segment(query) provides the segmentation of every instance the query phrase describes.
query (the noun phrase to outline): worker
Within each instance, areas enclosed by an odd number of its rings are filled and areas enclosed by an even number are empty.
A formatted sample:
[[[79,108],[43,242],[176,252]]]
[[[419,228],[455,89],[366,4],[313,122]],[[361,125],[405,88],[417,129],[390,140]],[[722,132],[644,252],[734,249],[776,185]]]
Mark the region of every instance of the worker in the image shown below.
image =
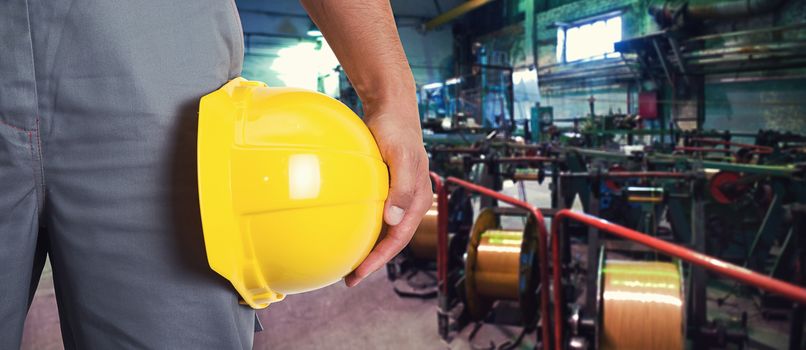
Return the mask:
[[[0,270],[0,349],[19,349],[24,321],[47,255],[51,261],[64,345],[69,349],[252,349],[255,311],[241,304],[231,285],[208,267],[201,230],[196,175],[196,131],[199,98],[240,74],[244,52],[242,31],[235,3],[229,0],[158,1],[50,0],[7,0],[0,2]],[[336,54],[364,104],[366,121],[390,170],[390,188],[383,218],[390,228],[371,253],[344,281],[353,287],[403,249],[431,202],[432,194],[417,112],[415,84],[399,39],[388,0],[302,0],[304,6]]]

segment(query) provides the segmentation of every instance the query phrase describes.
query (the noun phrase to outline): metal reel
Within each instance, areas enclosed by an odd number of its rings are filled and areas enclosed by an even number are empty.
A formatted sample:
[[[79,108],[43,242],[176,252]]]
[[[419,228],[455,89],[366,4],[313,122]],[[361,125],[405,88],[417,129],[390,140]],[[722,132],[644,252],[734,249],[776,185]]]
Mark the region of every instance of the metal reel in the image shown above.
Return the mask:
[[[535,325],[538,318],[538,294],[539,272],[537,264],[538,234],[538,227],[534,219],[529,217],[523,231],[519,235],[515,235],[515,231],[500,231],[500,212],[512,208],[487,208],[480,213],[471,231],[470,240],[467,247],[467,257],[465,263],[465,289],[468,313],[472,320],[479,321],[485,318],[496,300],[518,300],[523,324],[526,328]],[[494,266],[504,260],[512,261],[513,254],[517,254],[517,267],[507,273],[517,275],[516,279],[497,280],[487,278],[480,268],[484,266]],[[509,247],[494,244],[493,240],[513,240],[516,236],[519,241],[518,249],[513,251],[514,242],[509,242]],[[499,268],[506,269],[505,265],[498,265]],[[494,251],[500,248],[500,252]]]

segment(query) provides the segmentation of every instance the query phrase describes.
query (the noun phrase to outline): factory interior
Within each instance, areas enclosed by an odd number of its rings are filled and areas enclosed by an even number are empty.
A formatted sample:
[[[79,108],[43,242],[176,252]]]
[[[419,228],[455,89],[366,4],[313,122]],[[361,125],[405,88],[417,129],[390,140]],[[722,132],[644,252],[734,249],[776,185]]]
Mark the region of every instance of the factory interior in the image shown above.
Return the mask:
[[[255,332],[253,349],[806,349],[806,12],[806,0],[390,0],[399,35],[416,83],[419,114],[434,200],[405,250],[354,288],[339,282],[317,290],[292,295],[256,312],[263,329]],[[336,99],[363,118],[363,104],[325,38],[297,0],[235,0],[243,28],[244,58],[242,77],[276,87],[293,87],[317,91]],[[64,349],[50,268],[46,266],[29,310],[23,334],[22,350]]]

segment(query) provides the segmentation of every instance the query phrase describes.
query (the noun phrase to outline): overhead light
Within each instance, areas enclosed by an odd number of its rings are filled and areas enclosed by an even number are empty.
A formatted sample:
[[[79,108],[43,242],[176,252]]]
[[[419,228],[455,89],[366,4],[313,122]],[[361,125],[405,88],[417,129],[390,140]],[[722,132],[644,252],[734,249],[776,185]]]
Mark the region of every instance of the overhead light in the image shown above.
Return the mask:
[[[445,85],[454,85],[462,82],[462,78],[460,77],[455,77],[457,78],[452,78],[445,81]]]
[[[443,87],[443,84],[440,82],[434,82],[436,83],[432,83],[424,85],[423,86],[422,88],[426,90],[429,90],[441,88]]]
[[[311,37],[321,37],[323,36],[321,32],[316,26],[316,25],[312,23],[308,30],[306,34]]]

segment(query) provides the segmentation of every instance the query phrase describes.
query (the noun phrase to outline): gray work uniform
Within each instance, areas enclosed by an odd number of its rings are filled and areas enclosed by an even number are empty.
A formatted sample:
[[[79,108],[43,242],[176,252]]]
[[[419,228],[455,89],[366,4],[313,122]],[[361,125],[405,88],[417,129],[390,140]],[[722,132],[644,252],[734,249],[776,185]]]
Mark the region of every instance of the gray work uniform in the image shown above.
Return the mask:
[[[69,349],[251,349],[255,312],[242,305],[230,284],[208,268],[199,217],[196,171],[196,136],[198,99],[240,73],[243,53],[242,31],[233,0],[0,0],[0,349],[19,349],[24,320],[46,254],[50,255],[65,346]]]

